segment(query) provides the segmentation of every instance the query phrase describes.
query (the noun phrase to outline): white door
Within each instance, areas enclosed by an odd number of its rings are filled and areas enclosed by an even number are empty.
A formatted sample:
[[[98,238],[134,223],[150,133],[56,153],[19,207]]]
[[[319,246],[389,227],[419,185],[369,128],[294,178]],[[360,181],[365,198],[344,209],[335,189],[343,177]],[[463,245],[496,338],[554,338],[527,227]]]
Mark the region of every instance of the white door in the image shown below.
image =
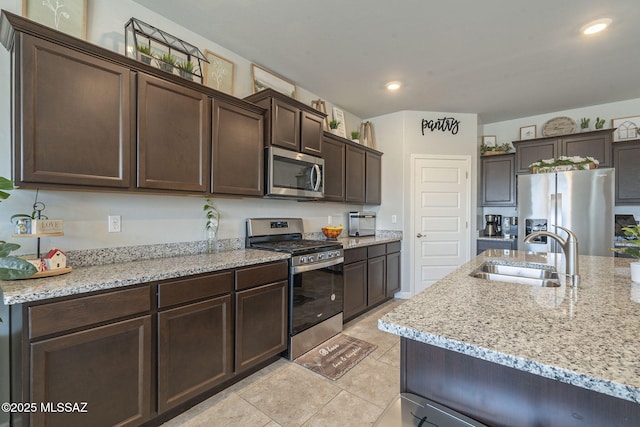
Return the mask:
[[[450,272],[469,260],[470,248],[469,224],[470,220],[470,158],[462,156],[425,156],[413,158],[413,229],[414,293],[419,293]]]

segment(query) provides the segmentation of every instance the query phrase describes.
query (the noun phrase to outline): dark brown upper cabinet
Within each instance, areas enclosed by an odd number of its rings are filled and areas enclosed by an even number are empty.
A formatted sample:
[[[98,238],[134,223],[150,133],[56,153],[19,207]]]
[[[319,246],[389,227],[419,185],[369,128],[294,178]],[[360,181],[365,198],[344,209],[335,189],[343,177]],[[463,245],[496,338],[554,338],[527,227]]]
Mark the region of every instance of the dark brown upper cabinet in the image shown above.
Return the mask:
[[[345,163],[346,147],[344,142],[340,140],[335,136],[325,132],[322,147],[322,152],[321,157],[325,160],[324,171],[324,200],[331,201],[345,201]]]
[[[630,142],[617,142],[613,144],[613,159],[616,177],[615,200],[616,205],[640,205],[640,167],[637,166],[640,164],[640,141],[636,141]]]
[[[266,132],[266,146],[272,145],[312,155],[320,156],[322,152],[323,128],[323,122],[326,116],[325,114],[292,98],[271,89],[266,89],[249,96],[245,100],[256,104],[267,109]]]
[[[15,121],[15,184],[26,187],[57,185],[115,187],[129,187],[131,183],[132,129],[133,105],[131,94],[134,82],[129,69],[29,35],[19,33],[15,40],[16,66],[14,107]]]
[[[521,141],[513,141],[513,144],[516,149],[516,174],[530,174],[529,165],[542,159],[556,158],[560,156],[570,156],[593,157],[599,161],[599,167],[612,167],[611,153],[613,129],[606,129],[596,131],[565,135]]]
[[[260,197],[264,195],[264,111],[258,107],[254,111],[225,102],[213,99],[213,136],[212,183],[213,193],[250,196],[256,196]]]
[[[381,154],[368,151],[366,153],[366,169],[365,192],[365,203],[372,205],[381,205]]]
[[[210,171],[210,157],[211,100],[206,94],[177,84],[141,73],[138,77],[138,146],[137,165],[138,177],[137,184],[139,188],[166,190],[176,190],[205,193],[209,191]]]
[[[351,142],[346,142],[346,164],[345,168],[346,172],[345,200],[348,202],[374,205],[381,204],[381,159],[382,153],[376,151]]]
[[[515,162],[515,154],[505,154],[501,155],[481,156],[481,196],[480,198],[482,206],[516,206],[516,185]]]

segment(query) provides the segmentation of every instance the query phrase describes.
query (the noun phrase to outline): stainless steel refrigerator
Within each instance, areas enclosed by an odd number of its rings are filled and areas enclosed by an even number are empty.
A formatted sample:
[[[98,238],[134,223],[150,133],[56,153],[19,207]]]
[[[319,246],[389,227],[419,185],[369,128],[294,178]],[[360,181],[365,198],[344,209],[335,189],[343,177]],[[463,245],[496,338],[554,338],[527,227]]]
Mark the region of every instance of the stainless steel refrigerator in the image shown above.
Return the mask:
[[[565,239],[567,234],[552,225],[559,225],[570,229],[577,235],[579,255],[614,256],[610,249],[614,244],[614,191],[615,177],[613,168],[605,168],[591,170],[523,175],[518,175],[518,249],[539,252],[562,252],[554,240],[542,237],[527,245],[523,241],[526,236],[535,231],[546,230],[558,234]]]

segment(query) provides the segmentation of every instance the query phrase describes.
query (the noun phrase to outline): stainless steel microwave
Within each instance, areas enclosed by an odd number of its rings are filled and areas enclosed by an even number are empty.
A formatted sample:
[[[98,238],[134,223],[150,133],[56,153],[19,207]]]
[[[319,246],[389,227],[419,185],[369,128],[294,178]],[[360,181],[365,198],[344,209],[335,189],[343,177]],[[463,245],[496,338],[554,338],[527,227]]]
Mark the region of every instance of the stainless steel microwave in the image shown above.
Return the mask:
[[[316,198],[324,198],[324,159],[317,157],[276,147],[271,146],[267,148],[266,183],[267,187],[266,196],[271,197]]]

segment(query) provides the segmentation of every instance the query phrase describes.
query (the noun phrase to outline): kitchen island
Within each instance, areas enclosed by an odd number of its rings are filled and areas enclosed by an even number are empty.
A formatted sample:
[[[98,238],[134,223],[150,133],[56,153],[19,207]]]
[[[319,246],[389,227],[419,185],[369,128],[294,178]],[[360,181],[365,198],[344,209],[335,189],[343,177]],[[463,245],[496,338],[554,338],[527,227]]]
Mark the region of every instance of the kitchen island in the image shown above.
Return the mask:
[[[555,288],[491,281],[469,276],[486,261],[516,264],[525,263],[545,264],[564,272],[564,259],[562,255],[509,251],[488,250],[380,319],[378,328],[401,336],[401,392],[411,392],[441,403],[489,425],[640,426],[640,287],[630,281],[629,260],[611,257],[579,256],[581,282],[578,288],[569,287],[561,274],[561,286]]]

